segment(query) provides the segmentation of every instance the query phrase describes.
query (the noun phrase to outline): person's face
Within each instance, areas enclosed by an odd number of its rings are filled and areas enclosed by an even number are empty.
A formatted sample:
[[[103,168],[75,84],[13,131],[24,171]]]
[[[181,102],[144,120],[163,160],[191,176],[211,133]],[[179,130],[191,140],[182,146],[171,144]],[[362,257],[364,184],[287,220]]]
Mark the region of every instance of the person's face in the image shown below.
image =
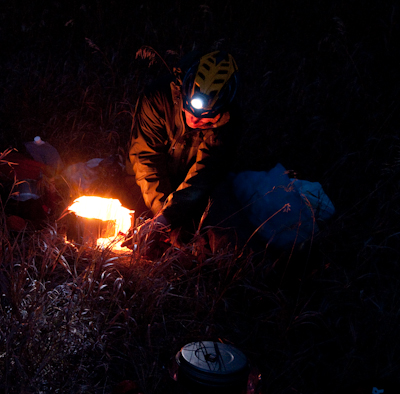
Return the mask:
[[[184,111],[187,125],[191,128],[201,128],[210,125],[215,124],[221,118],[221,114],[218,114],[216,117],[212,118],[198,118],[189,112],[185,110]]]

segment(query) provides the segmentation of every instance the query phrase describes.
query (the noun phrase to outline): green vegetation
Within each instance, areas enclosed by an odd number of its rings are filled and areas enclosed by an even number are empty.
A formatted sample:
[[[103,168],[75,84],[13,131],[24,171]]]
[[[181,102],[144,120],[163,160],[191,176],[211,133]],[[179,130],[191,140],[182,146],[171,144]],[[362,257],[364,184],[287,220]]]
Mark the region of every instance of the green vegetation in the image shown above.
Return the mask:
[[[302,251],[282,253],[266,250],[259,254],[225,248],[212,253],[204,247],[200,233],[182,248],[170,247],[157,259],[149,260],[139,253],[124,255],[67,244],[58,217],[71,200],[70,190],[61,188],[59,207],[40,230],[29,224],[23,231],[12,231],[7,220],[8,199],[3,198],[0,216],[0,393],[124,393],[121,382],[134,381],[141,393],[176,393],[176,388],[167,371],[173,356],[188,341],[219,340],[239,347],[263,375],[263,393],[337,393],[375,379],[400,379],[400,345],[398,339],[400,320],[399,216],[400,146],[398,125],[395,121],[399,106],[399,48],[395,39],[399,32],[399,5],[392,0],[312,2],[308,1],[183,2],[90,1],[86,2],[22,1],[0,7],[0,165],[7,165],[7,149],[18,148],[37,135],[57,148],[65,164],[122,153],[130,133],[136,99],[146,84],[167,70],[160,60],[148,68],[149,59],[136,58],[137,51],[144,45],[154,48],[171,68],[190,50],[226,49],[234,55],[241,72],[240,102],[245,119],[238,169],[266,170],[279,161],[301,179],[320,182],[336,207],[337,213]]]

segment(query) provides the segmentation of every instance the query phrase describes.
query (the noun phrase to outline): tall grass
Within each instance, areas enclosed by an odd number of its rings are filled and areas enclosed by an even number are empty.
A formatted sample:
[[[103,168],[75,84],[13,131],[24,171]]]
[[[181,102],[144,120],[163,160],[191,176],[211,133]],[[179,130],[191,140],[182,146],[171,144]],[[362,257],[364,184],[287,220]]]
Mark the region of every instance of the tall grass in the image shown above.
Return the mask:
[[[337,209],[337,215],[316,234],[312,244],[295,253],[273,251],[268,247],[260,253],[225,248],[212,252],[206,247],[201,233],[185,245],[167,247],[156,259],[148,259],[141,253],[122,254],[66,243],[62,223],[56,220],[73,195],[65,184],[60,187],[60,206],[39,230],[29,223],[18,232],[10,223],[9,204],[4,198],[0,212],[0,391],[6,393],[122,393],[124,380],[143,393],[173,393],[178,389],[167,371],[175,354],[188,341],[219,340],[240,347],[262,374],[262,393],[330,393],[354,390],[369,381],[387,378],[399,381],[399,237],[399,140],[396,120],[399,98],[396,36],[400,9],[395,1],[340,2],[277,1],[239,3],[153,2],[117,2],[73,3],[21,1],[18,7],[9,4],[0,10],[0,129],[0,165],[7,165],[7,147],[23,150],[23,143],[39,135],[57,148],[66,165],[122,153],[129,138],[136,99],[145,86],[167,70],[161,61],[151,66],[135,54],[144,44],[156,48],[170,68],[176,65],[180,57],[193,49],[225,48],[233,53],[241,71],[240,103],[243,111],[243,133],[235,169],[266,170],[279,162],[302,178],[320,182]]]

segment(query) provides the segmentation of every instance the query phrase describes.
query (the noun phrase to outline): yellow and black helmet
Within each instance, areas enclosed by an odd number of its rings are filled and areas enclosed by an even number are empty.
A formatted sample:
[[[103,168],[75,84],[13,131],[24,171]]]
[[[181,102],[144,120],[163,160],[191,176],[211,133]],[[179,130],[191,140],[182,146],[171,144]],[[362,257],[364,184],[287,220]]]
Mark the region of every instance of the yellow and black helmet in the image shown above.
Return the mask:
[[[232,55],[221,51],[217,51],[204,55],[200,60],[190,67],[185,76],[182,83],[183,108],[199,118],[212,118],[219,114],[224,112],[232,101],[236,93],[238,82],[238,71],[236,63]]]

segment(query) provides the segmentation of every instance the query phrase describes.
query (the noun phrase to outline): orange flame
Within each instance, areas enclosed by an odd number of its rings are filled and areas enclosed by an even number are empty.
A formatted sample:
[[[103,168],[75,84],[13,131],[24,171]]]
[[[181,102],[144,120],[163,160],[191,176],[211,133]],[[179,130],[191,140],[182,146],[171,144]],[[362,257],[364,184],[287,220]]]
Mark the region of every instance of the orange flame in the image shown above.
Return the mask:
[[[123,207],[118,199],[106,198],[95,196],[83,196],[74,200],[73,204],[68,207],[68,210],[81,217],[106,221],[110,220],[115,222],[115,232],[113,236],[106,238],[98,238],[97,245],[106,247],[113,243],[112,249],[128,249],[120,247],[122,240],[116,243],[116,237],[119,235],[126,235],[131,227],[133,215],[135,211]]]

